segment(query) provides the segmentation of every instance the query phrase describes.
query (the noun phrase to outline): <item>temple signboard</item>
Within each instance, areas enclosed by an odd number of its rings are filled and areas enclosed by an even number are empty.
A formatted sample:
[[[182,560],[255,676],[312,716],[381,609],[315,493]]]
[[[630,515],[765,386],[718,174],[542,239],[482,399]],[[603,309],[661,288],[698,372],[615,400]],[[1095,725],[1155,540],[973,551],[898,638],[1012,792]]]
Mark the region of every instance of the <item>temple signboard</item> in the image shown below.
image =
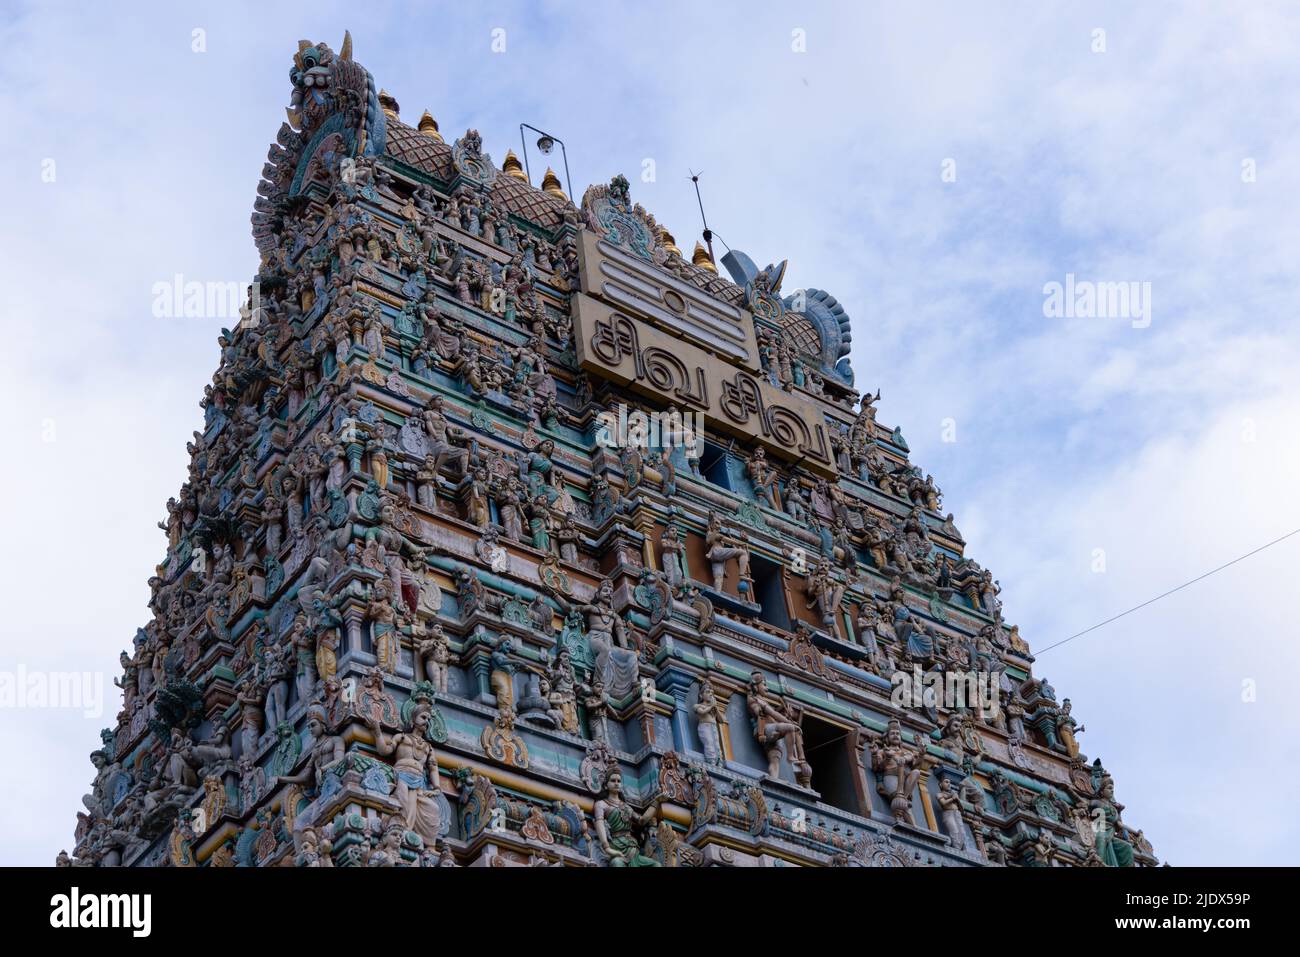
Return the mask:
[[[613,306],[630,312],[654,327],[755,372],[760,371],[759,354],[752,317],[747,310],[722,301],[600,237],[591,230],[583,230],[579,247],[581,291]]]
[[[832,479],[836,474],[823,414],[814,404],[778,389],[759,374],[730,363],[662,329],[583,293],[571,297],[579,364],[588,371],[668,404],[703,413],[706,423],[743,440],[753,441],[788,461],[801,462],[812,471]]]

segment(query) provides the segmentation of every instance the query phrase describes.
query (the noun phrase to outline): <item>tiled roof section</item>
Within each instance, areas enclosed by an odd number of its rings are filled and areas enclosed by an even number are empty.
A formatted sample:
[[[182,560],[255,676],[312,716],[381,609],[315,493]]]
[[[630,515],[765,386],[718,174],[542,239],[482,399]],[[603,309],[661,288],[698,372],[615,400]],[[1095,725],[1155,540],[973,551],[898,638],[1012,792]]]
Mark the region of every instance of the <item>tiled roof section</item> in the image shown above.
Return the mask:
[[[446,183],[455,177],[451,146],[390,118],[388,122],[386,150],[387,154]],[[491,198],[495,205],[539,226],[551,232],[560,225],[566,204],[560,199],[533,187],[518,178],[499,173],[492,187]]]
[[[387,122],[387,154],[407,165],[420,170],[446,183],[455,177],[451,146],[391,118]],[[553,231],[562,223],[564,211],[570,204],[515,177],[499,173],[492,186],[491,198],[494,205],[540,227],[548,232]],[[686,259],[681,259],[673,271],[720,300],[743,307],[744,290],[722,276],[696,266]]]
[[[386,153],[398,160],[444,181],[450,180],[454,175],[452,163],[452,151],[450,146],[390,118],[387,123]]]
[[[513,176],[498,174],[492,187],[491,196],[492,202],[499,208],[505,208],[512,213],[549,231],[557,228],[562,222],[564,209],[570,205],[552,195],[532,187],[523,181]]]
[[[683,261],[684,272],[691,276],[694,284],[702,288],[716,298],[739,307],[744,307],[744,291],[742,287],[721,276],[687,261]]]

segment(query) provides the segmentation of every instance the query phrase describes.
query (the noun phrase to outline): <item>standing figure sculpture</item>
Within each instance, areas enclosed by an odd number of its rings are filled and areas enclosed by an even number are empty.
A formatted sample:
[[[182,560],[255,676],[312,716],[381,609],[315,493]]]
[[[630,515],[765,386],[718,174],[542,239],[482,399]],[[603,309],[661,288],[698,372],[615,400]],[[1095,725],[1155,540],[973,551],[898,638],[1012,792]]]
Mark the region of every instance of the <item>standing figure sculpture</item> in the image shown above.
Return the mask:
[[[416,652],[423,665],[425,674],[428,680],[439,694],[446,694],[448,687],[448,667],[450,660],[450,652],[448,642],[441,624],[435,623],[416,641]]]
[[[953,789],[950,778],[945,776],[940,779],[939,791],[936,800],[940,807],[943,824],[954,848],[964,850],[966,846],[966,830],[961,811],[961,804],[958,792]]]
[[[558,548],[561,559],[570,562],[578,562],[578,543],[581,537],[581,533],[573,513],[565,513],[560,521],[559,527],[555,531],[555,537],[558,542]]]
[[[523,542],[523,508],[524,490],[519,481],[511,475],[497,493],[497,502],[500,521],[507,538],[515,542]]]
[[[406,730],[391,736],[384,732],[373,714],[366,715],[367,724],[373,734],[377,751],[383,756],[396,755],[394,767],[396,783],[395,796],[402,809],[404,822],[407,828],[417,833],[429,847],[434,845],[440,836],[441,814],[437,798],[441,790],[441,779],[431,736],[432,704],[426,699],[420,699],[409,709]]]
[[[1115,803],[1113,779],[1106,773],[1102,779],[1097,798],[1089,801],[1095,838],[1095,851],[1105,865],[1112,867],[1128,867],[1134,865],[1134,846],[1126,838],[1129,834],[1120,817],[1122,806]]]
[[[300,611],[295,617],[288,636],[289,643],[295,653],[296,668],[295,677],[295,687],[298,700],[305,701],[311,698],[317,679],[315,640],[308,626],[306,615]]]
[[[400,642],[396,624],[396,613],[393,605],[389,581],[385,578],[378,581],[371,587],[366,612],[366,618],[371,624],[371,635],[377,666],[389,674],[396,673],[400,654]]]
[[[768,465],[765,458],[765,451],[761,448],[757,448],[747,466],[747,469],[755,496],[759,503],[769,508],[776,509],[775,492],[777,478],[776,474]]]
[[[803,732],[800,723],[801,709],[796,705],[787,705],[767,691],[766,676],[755,670],[751,676],[747,697],[752,729],[755,738],[764,749],[768,763],[768,776],[778,780],[780,775],[781,741],[785,742],[787,758],[798,784],[806,788],[811,786],[812,769],[804,754]]]
[[[550,506],[545,494],[539,494],[533,499],[529,513],[529,527],[532,547],[543,552],[551,552],[551,534],[554,524]]]
[[[488,527],[490,520],[490,512],[488,488],[488,477],[486,469],[479,467],[472,472],[468,485],[467,504],[467,522],[481,529]]]
[[[739,540],[735,540],[724,531],[720,517],[711,511],[705,539],[706,556],[710,563],[713,590],[722,593],[727,565],[732,559],[737,560],[739,587],[742,597],[753,600],[747,597],[752,593],[749,550],[743,534]]]
[[[722,711],[711,682],[707,680],[701,681],[698,701],[694,707],[697,717],[697,733],[700,740],[706,763],[710,765],[721,766],[723,762],[719,721]]]
[[[257,746],[263,727],[264,714],[262,709],[263,693],[258,683],[251,676],[244,681],[235,695],[240,704],[241,716],[241,729],[240,734],[241,754],[246,756],[255,754]]]
[[[548,504],[553,505],[561,497],[560,477],[553,461],[555,442],[550,439],[546,439],[527,455],[523,464],[523,476],[528,486],[528,497],[534,501],[539,495],[544,495]]]
[[[492,648],[490,655],[489,685],[494,696],[498,710],[504,716],[514,717],[514,689],[513,676],[517,668],[510,654],[516,650],[515,639],[508,635],[502,635],[493,642],[490,638],[488,642]]]
[[[571,654],[567,648],[560,647],[549,673],[551,689],[547,697],[549,705],[559,716],[557,723],[561,731],[575,735],[580,729],[577,706],[577,683],[572,664]]]
[[[845,585],[835,579],[831,571],[829,560],[823,557],[807,574],[805,584],[805,595],[809,608],[819,614],[824,629],[836,637],[841,637],[839,617],[839,610],[845,590]]]
[[[416,500],[419,505],[431,511],[437,511],[438,477],[434,457],[426,454],[422,466],[416,472],[415,476],[416,484]],[[471,523],[473,518],[471,509]]]
[[[605,687],[598,672],[593,672],[590,683],[582,686],[584,708],[591,738],[595,741],[609,745],[608,722],[609,705]]]
[[[675,595],[688,579],[685,544],[676,525],[669,525],[664,531],[660,541],[661,559],[665,580]]]
[[[882,739],[871,743],[871,757],[872,769],[878,774],[877,791],[889,802],[891,811],[896,821],[912,825],[916,825],[911,808],[912,796],[917,786],[925,759],[925,745],[923,735],[916,733],[917,742],[914,749],[905,746],[902,739],[901,727],[897,719],[891,719]]]
[[[265,719],[267,728],[274,729],[287,718],[287,703],[289,687],[289,676],[288,647],[269,643],[264,652],[263,674],[261,683],[265,693]]]
[[[1082,725],[1078,725],[1071,713],[1072,705],[1070,698],[1065,698],[1062,703],[1062,707],[1055,718],[1057,738],[1064,747],[1071,758],[1078,758],[1080,754],[1080,748],[1075,735],[1086,730]]]
[[[343,622],[341,616],[328,605],[323,593],[318,593],[316,600],[315,619],[312,627],[315,644],[315,669],[319,680],[323,685],[333,679],[337,671],[337,659],[340,636],[339,629]]]
[[[306,763],[296,774],[276,776],[273,781],[274,786],[289,783],[310,787],[317,796],[321,795],[326,773],[340,765],[345,759],[346,748],[343,738],[336,733],[331,733],[325,708],[318,704],[313,704],[307,709],[306,726],[310,736],[310,743]]]

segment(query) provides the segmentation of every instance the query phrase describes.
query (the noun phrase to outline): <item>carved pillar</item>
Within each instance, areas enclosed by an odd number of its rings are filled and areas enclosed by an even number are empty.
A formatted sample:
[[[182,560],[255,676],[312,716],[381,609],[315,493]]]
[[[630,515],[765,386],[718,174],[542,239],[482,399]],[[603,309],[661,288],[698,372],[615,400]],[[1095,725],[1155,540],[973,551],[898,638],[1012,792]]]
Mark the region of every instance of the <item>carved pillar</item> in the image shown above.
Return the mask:
[[[364,623],[364,606],[357,602],[349,600],[342,608],[342,617],[344,621],[346,640],[345,655],[367,650],[365,646]]]
[[[980,855],[987,858],[987,851],[983,834],[982,818],[977,813],[962,808],[962,819],[970,829],[974,839],[975,846]]]
[[[928,786],[931,769],[927,766],[922,766],[918,783],[924,813],[929,830],[935,833],[941,833],[937,823]]]
[[[616,561],[619,566],[636,566],[637,560],[631,557],[637,555],[639,551],[636,547],[632,534],[616,529],[611,534],[609,540],[609,547],[614,553]]]
[[[730,739],[728,713],[729,703],[734,690],[715,682],[715,696],[718,702],[719,710],[718,724],[719,728],[720,746],[724,762],[729,762],[735,760]]]
[[[846,607],[843,599],[837,611],[837,624],[839,625],[842,639],[851,644],[859,643],[855,637],[853,615],[849,608],[857,603],[851,602],[850,607]]]
[[[850,742],[854,765],[853,786],[859,806],[859,813],[863,816],[869,818],[873,817],[870,790],[873,786],[867,772],[870,765],[870,756],[867,749],[869,738],[862,728],[854,728]]]
[[[786,616],[791,625],[800,619],[796,614],[791,596],[790,581],[790,572],[789,565],[783,560],[780,565],[781,571],[781,585],[782,597],[784,604]]]
[[[653,522],[647,529],[643,529],[644,538],[643,541],[643,561],[645,567],[657,571],[661,570],[657,561],[653,537]]]
[[[689,675],[673,669],[663,672],[659,677],[659,687],[674,698],[674,708],[671,718],[674,751],[684,755],[690,749],[689,716],[686,698],[695,680]]]
[[[644,741],[651,746],[657,744],[654,718],[656,712],[654,703],[643,700],[639,720]]]
[[[354,441],[349,441],[346,445],[346,453],[351,473],[357,473],[362,471],[362,456],[364,451],[364,447],[360,442]]]
[[[491,668],[490,655],[480,650],[474,654],[468,665],[468,669],[475,679],[478,689],[477,699],[483,703],[496,705],[496,696],[491,687]]]

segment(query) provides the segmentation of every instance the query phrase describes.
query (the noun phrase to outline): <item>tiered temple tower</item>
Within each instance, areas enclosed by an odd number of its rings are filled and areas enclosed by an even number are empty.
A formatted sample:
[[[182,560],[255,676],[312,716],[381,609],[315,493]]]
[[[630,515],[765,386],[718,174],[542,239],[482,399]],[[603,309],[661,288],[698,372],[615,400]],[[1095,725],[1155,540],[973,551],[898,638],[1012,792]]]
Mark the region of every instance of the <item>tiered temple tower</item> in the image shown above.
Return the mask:
[[[1039,675],[1017,628],[1005,626],[993,576],[970,558],[931,478],[911,463],[902,433],[876,420],[876,396],[856,392],[846,309],[824,290],[781,291],[785,263],[761,269],[739,251],[724,257],[725,278],[702,246],[688,261],[617,176],[572,203],[551,171],[535,189],[510,151],[498,169],[472,129],[448,145],[428,112],[412,129],[344,41],[341,51],[304,41],[294,58],[292,104],[264,165],[252,225],[263,261],[242,320],[220,337],[221,363],[202,400],[206,427],[195,436],[188,479],[168,508],[166,555],[151,582],[153,615],[123,657],[123,709],[92,758],[98,771],[67,864],[212,866],[331,865],[1155,865],[1151,845],[1121,822],[1108,773],[1080,753],[1072,710]]]

